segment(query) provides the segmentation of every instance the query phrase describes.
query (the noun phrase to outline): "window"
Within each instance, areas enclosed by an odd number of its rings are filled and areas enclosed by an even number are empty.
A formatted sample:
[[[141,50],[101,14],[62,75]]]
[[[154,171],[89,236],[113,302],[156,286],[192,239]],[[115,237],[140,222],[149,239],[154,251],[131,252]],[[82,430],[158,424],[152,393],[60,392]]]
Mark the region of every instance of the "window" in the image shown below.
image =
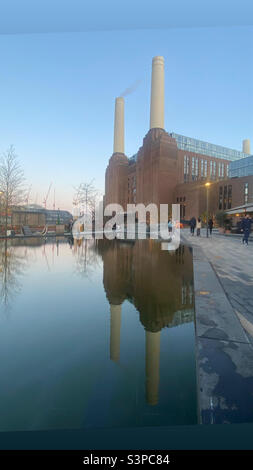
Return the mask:
[[[210,163],[210,179],[215,180],[216,178],[216,161],[211,160]]]
[[[223,209],[226,210],[227,208],[227,188],[228,190],[227,186],[224,186],[223,199]]]
[[[198,159],[196,156],[195,163],[195,174],[197,180],[198,177]]]
[[[228,188],[228,209],[231,209],[232,205],[232,185],[229,185]]]
[[[216,161],[213,161],[213,179],[216,179]]]
[[[223,196],[223,188],[224,187],[220,186],[219,191],[219,210],[223,209],[222,208]]]
[[[198,158],[196,157],[192,157],[192,179],[193,181],[198,179]]]
[[[207,160],[205,160],[204,163],[204,176],[206,179],[207,175]]]
[[[188,181],[189,179],[189,156],[186,156],[185,154],[184,159],[184,181]]]
[[[195,178],[195,157],[192,157],[192,180],[196,179]]]
[[[248,182],[244,183],[244,203],[247,204],[248,202],[248,183],[246,183]]]
[[[204,161],[205,160],[201,159],[201,178],[203,178],[204,174]]]
[[[181,204],[180,207],[180,217],[181,219],[185,217],[185,213],[186,209],[185,204]]]

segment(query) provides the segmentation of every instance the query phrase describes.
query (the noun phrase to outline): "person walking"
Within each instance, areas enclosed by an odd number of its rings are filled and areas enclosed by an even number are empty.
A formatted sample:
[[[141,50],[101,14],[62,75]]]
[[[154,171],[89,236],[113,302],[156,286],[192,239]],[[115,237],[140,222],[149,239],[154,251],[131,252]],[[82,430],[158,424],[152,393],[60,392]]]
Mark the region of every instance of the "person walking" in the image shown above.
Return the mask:
[[[200,236],[201,222],[200,216],[199,218],[198,216],[197,225],[196,223],[197,231],[197,236]]]
[[[190,221],[190,232],[192,235],[193,237],[194,235],[194,233],[196,225],[196,218],[193,216]]]
[[[210,234],[211,236],[212,234],[213,224],[213,220],[211,217],[208,222],[208,226]]]
[[[243,238],[242,240],[243,244],[249,245],[248,244],[248,239],[250,234],[252,222],[252,220],[249,215],[248,213],[242,220],[241,227],[242,232],[243,230]]]
[[[172,226],[172,222],[170,219],[168,222],[168,230],[170,234],[172,232],[173,224]]]

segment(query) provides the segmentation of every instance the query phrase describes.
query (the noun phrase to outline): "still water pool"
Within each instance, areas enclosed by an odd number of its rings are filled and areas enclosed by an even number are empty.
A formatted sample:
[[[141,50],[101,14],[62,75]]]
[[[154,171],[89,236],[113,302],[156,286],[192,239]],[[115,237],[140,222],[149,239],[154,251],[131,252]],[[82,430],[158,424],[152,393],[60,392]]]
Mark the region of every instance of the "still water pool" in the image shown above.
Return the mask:
[[[162,251],[160,243],[154,240],[141,240],[131,243],[122,241],[92,240],[75,242],[62,238],[45,240],[33,238],[23,240],[1,241],[0,276],[0,353],[1,361],[0,384],[0,431],[63,429],[103,427],[183,425],[197,423],[197,412],[192,254],[189,247],[182,246],[175,252]]]

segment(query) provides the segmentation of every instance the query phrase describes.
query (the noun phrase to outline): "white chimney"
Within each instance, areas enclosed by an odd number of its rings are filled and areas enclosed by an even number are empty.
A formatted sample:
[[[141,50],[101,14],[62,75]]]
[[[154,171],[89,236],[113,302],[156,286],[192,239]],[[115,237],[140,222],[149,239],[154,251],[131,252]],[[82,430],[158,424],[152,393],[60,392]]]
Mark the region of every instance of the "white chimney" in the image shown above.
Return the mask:
[[[115,305],[111,304],[110,307],[111,316],[110,329],[110,359],[117,362],[120,358],[120,340],[121,318],[121,305]]]
[[[159,372],[160,368],[160,332],[150,332],[146,330],[146,397],[148,404],[153,405],[157,405],[159,398],[159,384],[160,376]]]
[[[150,119],[150,129],[155,128],[160,128],[164,129],[164,58],[161,56],[155,56],[152,61],[152,71],[151,94]]]
[[[124,155],[124,98],[122,97],[118,97],[115,101],[115,106],[114,127],[114,142],[113,153],[123,153]]]
[[[245,139],[244,141],[243,139],[243,153],[250,154],[250,141],[249,139]]]

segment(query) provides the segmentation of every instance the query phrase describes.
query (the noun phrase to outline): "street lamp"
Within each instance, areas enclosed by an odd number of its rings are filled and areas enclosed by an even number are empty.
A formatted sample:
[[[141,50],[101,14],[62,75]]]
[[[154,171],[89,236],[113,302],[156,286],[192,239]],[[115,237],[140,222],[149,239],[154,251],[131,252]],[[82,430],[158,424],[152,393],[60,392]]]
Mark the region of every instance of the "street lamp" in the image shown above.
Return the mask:
[[[211,183],[210,182],[206,182],[208,183],[205,183],[206,191],[206,236],[208,239],[208,220],[209,204],[209,188]]]

